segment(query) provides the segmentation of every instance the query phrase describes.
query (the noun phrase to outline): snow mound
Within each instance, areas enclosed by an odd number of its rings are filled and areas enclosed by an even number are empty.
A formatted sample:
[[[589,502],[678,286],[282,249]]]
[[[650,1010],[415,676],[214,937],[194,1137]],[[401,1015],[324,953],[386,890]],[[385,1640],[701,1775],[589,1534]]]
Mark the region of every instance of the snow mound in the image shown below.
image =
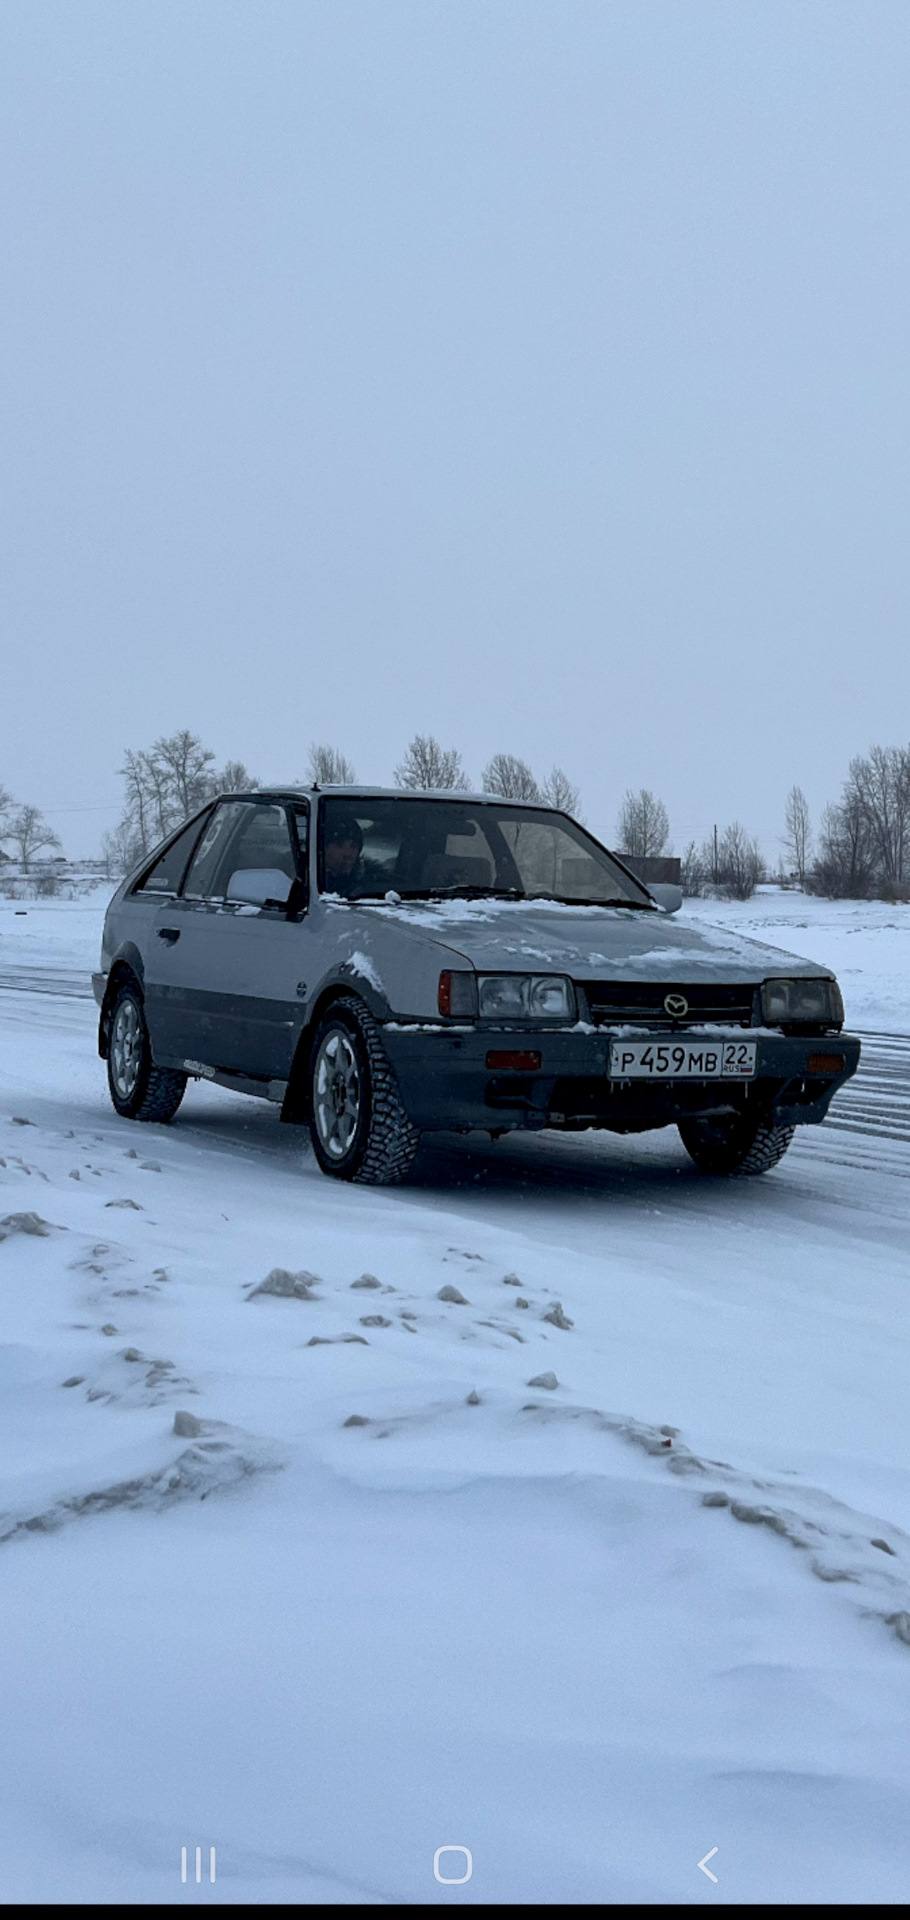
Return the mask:
[[[305,1270],[294,1272],[280,1268],[274,1268],[259,1285],[253,1288],[247,1298],[252,1299],[262,1295],[271,1295],[283,1298],[292,1298],[302,1300],[312,1300],[317,1297],[311,1291],[312,1287],[321,1284],[318,1276]]]
[[[26,1533],[52,1533],[75,1520],[123,1509],[162,1512],[181,1501],[206,1499],[211,1493],[225,1493],[261,1472],[278,1470],[287,1463],[275,1445],[218,1421],[196,1421],[194,1416],[182,1415],[175,1419],[175,1430],[183,1437],[189,1424],[199,1430],[194,1442],[166,1464],[136,1476],[64,1496],[39,1511],[0,1514],[0,1545]]]
[[[710,1476],[716,1485],[701,1495],[701,1506],[725,1513],[741,1524],[762,1527],[805,1555],[804,1564],[815,1577],[826,1583],[858,1589],[864,1615],[881,1618],[905,1644],[910,1644],[910,1539],[902,1531],[847,1505],[817,1487],[778,1483],[753,1477],[726,1463],[698,1456],[681,1441],[675,1427],[656,1427],[627,1416],[605,1413],[598,1410],[539,1406],[522,1409],[525,1414],[534,1413],[536,1423],[582,1421],[618,1437],[655,1458],[662,1457],[669,1471],[678,1477]],[[555,1384],[555,1376],[539,1376],[528,1385]]]
[[[19,1233],[39,1237],[49,1237],[54,1230],[51,1224],[33,1211],[27,1211],[9,1214],[0,1221],[0,1241]]]

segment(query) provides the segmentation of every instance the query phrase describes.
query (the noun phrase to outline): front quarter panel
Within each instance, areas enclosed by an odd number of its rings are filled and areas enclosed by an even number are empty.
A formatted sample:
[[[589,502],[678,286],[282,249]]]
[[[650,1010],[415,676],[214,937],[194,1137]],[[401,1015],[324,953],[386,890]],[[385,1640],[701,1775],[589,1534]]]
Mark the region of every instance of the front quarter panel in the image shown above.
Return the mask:
[[[438,1020],[438,983],[441,969],[459,965],[459,956],[428,931],[401,923],[393,908],[382,905],[372,907],[325,897],[315,902],[311,911],[311,950],[314,961],[314,978],[308,982],[308,1006],[315,1008],[328,990],[346,985],[362,998],[378,1020],[397,1019],[432,1021]]]

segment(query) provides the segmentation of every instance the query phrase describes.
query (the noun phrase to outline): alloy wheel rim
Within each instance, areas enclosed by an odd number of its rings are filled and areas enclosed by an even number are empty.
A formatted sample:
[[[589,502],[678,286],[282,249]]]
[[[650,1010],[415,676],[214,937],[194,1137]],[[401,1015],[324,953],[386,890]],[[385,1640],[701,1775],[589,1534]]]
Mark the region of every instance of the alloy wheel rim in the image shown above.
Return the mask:
[[[338,1162],[350,1151],[360,1119],[362,1104],[361,1076],[353,1043],[345,1031],[334,1027],[325,1037],[318,1050],[314,1075],[314,1113],[319,1140],[327,1156]]]
[[[117,1093],[123,1099],[129,1099],[135,1091],[141,1067],[142,1045],[142,1031],[138,1009],[132,999],[125,999],[118,1007],[114,1022],[110,1048],[112,1076]]]

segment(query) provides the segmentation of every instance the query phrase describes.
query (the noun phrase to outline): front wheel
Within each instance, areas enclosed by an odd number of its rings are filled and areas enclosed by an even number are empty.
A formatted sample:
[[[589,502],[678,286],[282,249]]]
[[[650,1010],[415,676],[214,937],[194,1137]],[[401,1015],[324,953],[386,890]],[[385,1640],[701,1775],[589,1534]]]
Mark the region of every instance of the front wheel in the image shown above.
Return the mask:
[[[419,1137],[406,1112],[376,1024],[367,1007],[350,995],[332,1004],[317,1027],[310,1057],[310,1129],[315,1155],[323,1171],[335,1177],[363,1184],[394,1184],[408,1171],[417,1153]]]
[[[108,1083],[111,1100],[117,1112],[123,1117],[145,1121],[168,1122],[176,1112],[185,1092],[187,1077],[185,1073],[158,1067],[154,1064],[141,994],[133,982],[125,982],[117,992],[111,1012],[107,1054]]]
[[[777,1164],[789,1146],[795,1131],[794,1126],[776,1126],[763,1119],[739,1114],[718,1116],[713,1119],[694,1119],[678,1122],[678,1130],[684,1146],[697,1167],[705,1173],[719,1175],[757,1175],[765,1172]]]

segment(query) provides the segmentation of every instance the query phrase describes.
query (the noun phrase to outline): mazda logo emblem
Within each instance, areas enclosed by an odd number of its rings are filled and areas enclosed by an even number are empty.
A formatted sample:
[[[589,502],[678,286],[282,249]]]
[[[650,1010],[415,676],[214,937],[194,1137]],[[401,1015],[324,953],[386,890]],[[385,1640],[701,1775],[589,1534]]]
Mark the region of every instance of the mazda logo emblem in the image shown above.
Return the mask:
[[[675,993],[669,993],[664,1000],[664,1007],[668,1015],[675,1019],[683,1019],[689,1011],[689,1004],[685,996]]]

